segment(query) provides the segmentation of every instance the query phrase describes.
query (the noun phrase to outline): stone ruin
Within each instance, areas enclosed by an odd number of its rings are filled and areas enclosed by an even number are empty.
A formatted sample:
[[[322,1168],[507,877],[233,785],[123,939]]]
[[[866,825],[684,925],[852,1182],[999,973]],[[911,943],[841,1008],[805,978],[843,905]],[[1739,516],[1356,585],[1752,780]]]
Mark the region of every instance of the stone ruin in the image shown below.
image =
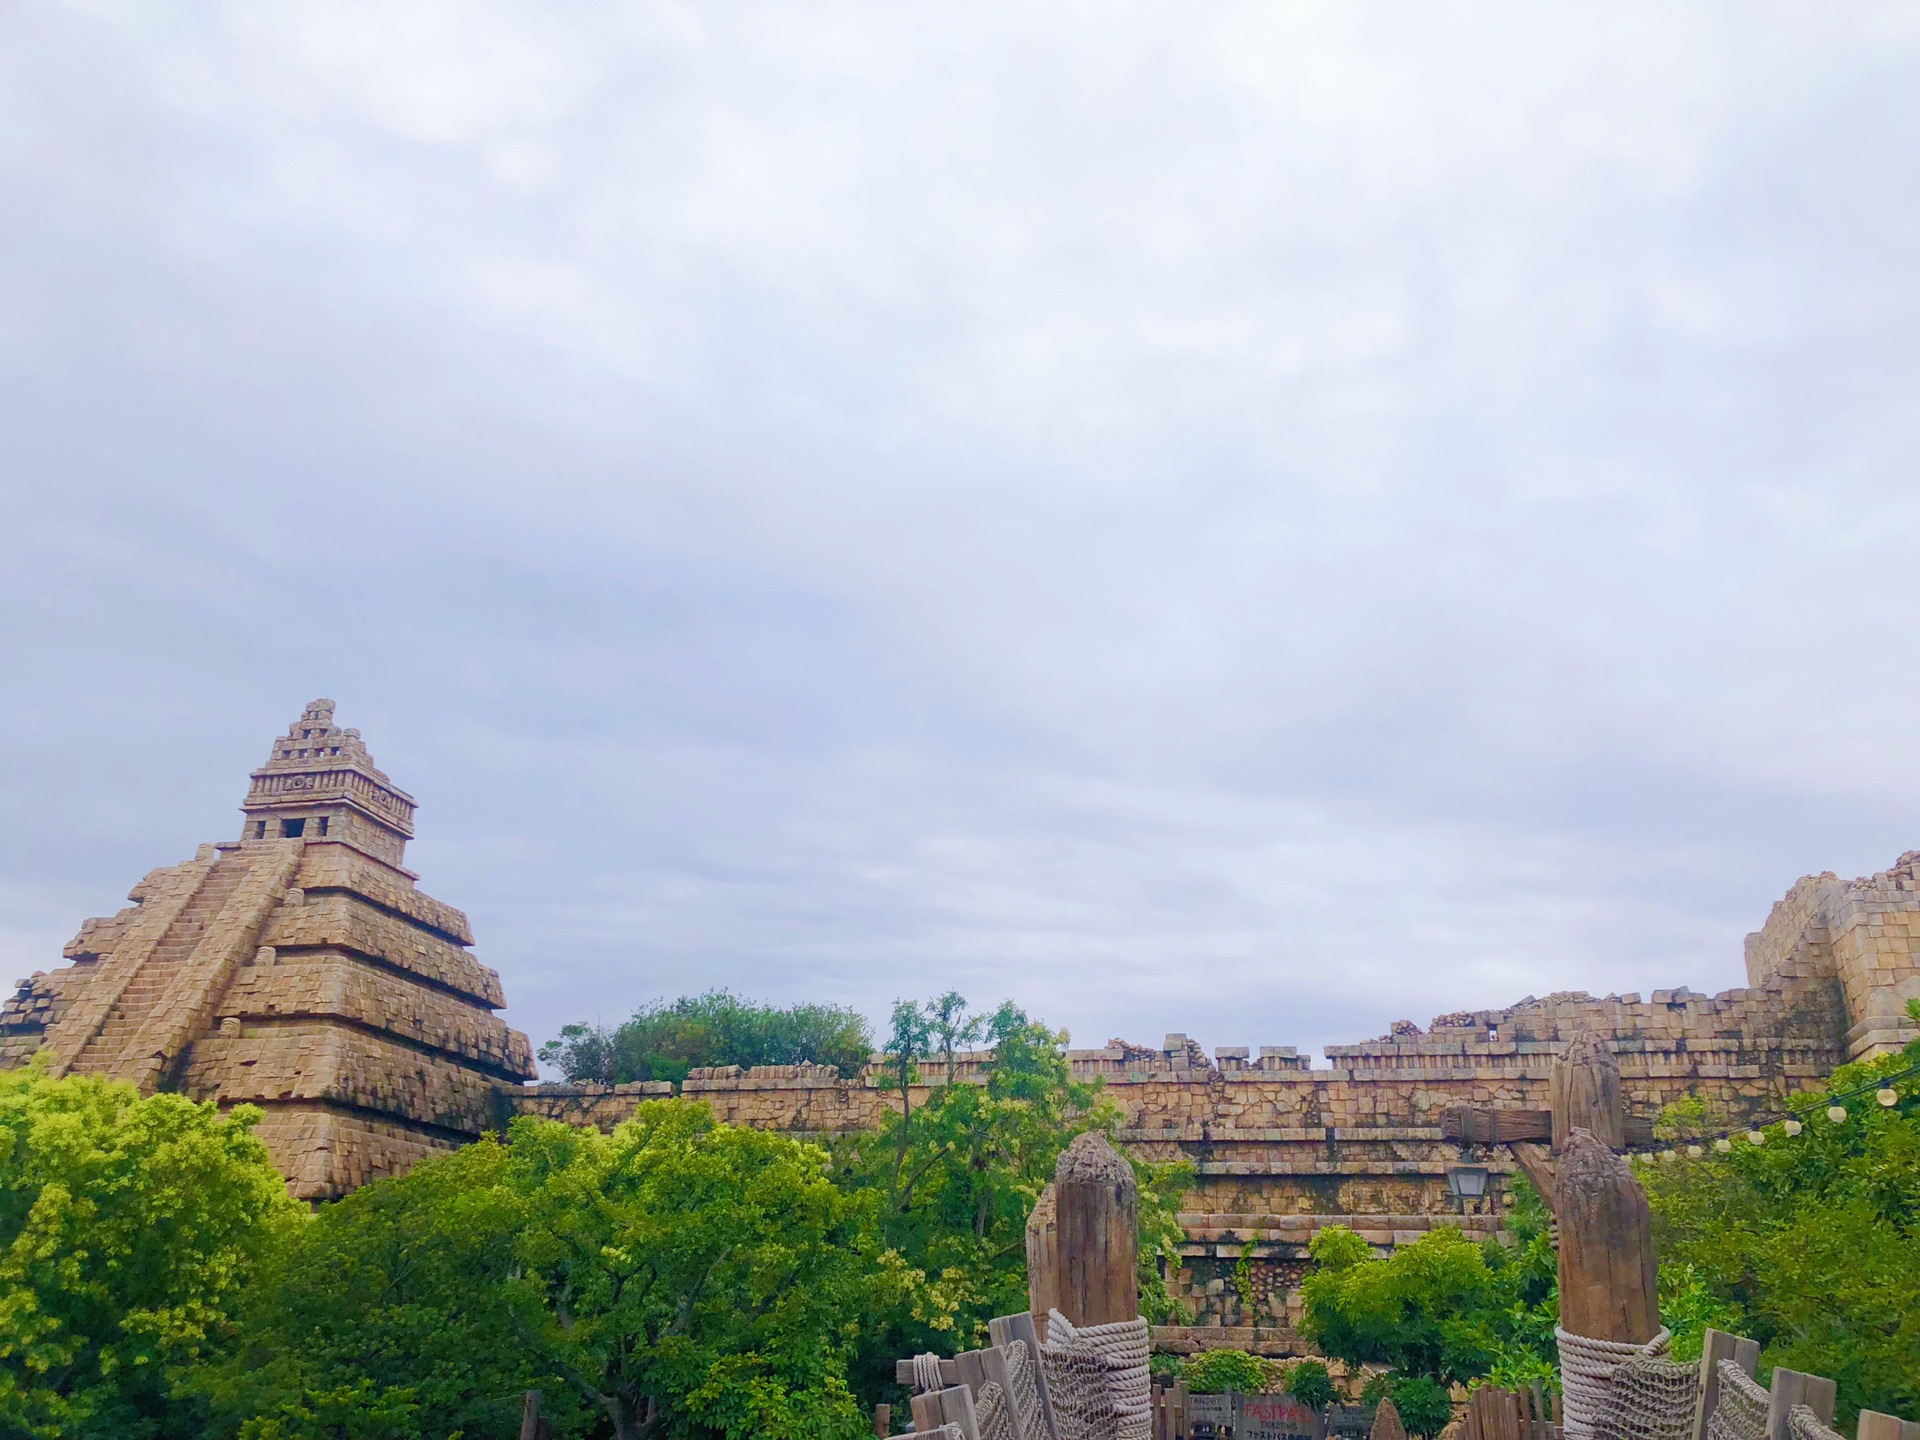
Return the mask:
[[[495,1094],[535,1075],[528,1039],[493,1013],[505,1004],[499,976],[468,953],[473,939],[465,914],[419,891],[403,861],[416,803],[375,766],[357,730],[337,728],[331,700],[311,702],[252,775],[239,840],[201,846],[192,860],[149,873],[130,893],[132,907],[86,922],[64,951],[70,967],[32,976],[0,1010],[0,1066],[17,1064],[44,1046],[54,1072],[101,1075],[230,1105],[246,1101],[266,1111],[258,1130],[298,1198],[326,1200],[476,1138],[496,1121]]]
[[[672,1085],[534,1085],[529,1042],[494,1014],[504,1003],[497,973],[473,960],[467,917],[420,892],[402,863],[415,803],[374,766],[357,732],[335,727],[331,701],[313,701],[251,778],[241,836],[144,878],[118,915],[87,921],[65,951],[71,966],[32,977],[0,1010],[0,1067],[45,1048],[55,1071],[100,1074],[266,1111],[260,1131],[296,1196],[328,1199],[472,1139],[516,1112],[608,1127]],[[1499,1229],[1510,1164],[1500,1152],[1483,1199],[1453,1199],[1445,1179],[1460,1150],[1441,1136],[1440,1114],[1455,1103],[1544,1108],[1551,1060],[1575,1034],[1605,1036],[1617,1056],[1627,1106],[1643,1121],[1677,1099],[1699,1097],[1734,1125],[1820,1083],[1841,1062],[1887,1052],[1920,1034],[1904,1007],[1920,994],[1920,851],[1884,872],[1848,883],[1829,873],[1800,880],[1746,944],[1747,987],[1708,996],[1684,988],[1598,998],[1576,991],[1392,1026],[1381,1039],[1326,1048],[1326,1069],[1289,1047],[1205,1047],[1172,1033],[1157,1048],[1120,1041],[1070,1053],[1079,1078],[1100,1078],[1125,1117],[1115,1140],[1148,1159],[1188,1159],[1197,1173],[1180,1218],[1187,1235],[1174,1285],[1197,1323],[1158,1331],[1155,1342],[1177,1348],[1229,1343],[1271,1354],[1298,1353],[1296,1289],[1312,1234],[1329,1223],[1348,1225],[1384,1251],[1447,1223],[1485,1234]],[[696,1069],[679,1089],[730,1122],[818,1137],[873,1128],[893,1099],[876,1064],[850,1080],[824,1066]],[[978,1082],[987,1056],[959,1056],[957,1080]],[[1236,1268],[1244,1254],[1254,1260],[1250,1294]]]

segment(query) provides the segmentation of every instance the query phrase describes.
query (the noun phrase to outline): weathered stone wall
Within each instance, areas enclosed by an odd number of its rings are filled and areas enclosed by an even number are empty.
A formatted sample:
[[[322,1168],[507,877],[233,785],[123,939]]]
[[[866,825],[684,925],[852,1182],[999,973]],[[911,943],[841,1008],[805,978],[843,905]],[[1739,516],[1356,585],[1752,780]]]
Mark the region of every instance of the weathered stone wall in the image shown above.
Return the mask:
[[[1426,1031],[1402,1021],[1381,1039],[1326,1050],[1332,1067],[1313,1070],[1291,1050],[1223,1048],[1211,1058],[1185,1035],[1169,1035],[1158,1050],[1122,1042],[1070,1053],[1077,1078],[1099,1079],[1124,1118],[1115,1138],[1145,1159],[1187,1159],[1197,1172],[1180,1217],[1187,1236],[1176,1286],[1198,1323],[1159,1335],[1164,1344],[1243,1342],[1278,1354],[1298,1349],[1295,1288],[1312,1234],[1326,1224],[1346,1224],[1383,1248],[1407,1242],[1438,1222],[1490,1233],[1497,1229],[1510,1165],[1495,1155],[1489,1196],[1468,1206],[1450,1198],[1445,1175],[1460,1153],[1440,1136],[1441,1113],[1459,1102],[1546,1109],[1551,1061],[1573,1034],[1594,1031],[1612,1038],[1630,1111],[1649,1118],[1674,1100],[1700,1095],[1735,1122],[1817,1082],[1845,1058],[1843,1018],[1779,992],[1736,990],[1711,997],[1682,989],[1642,997],[1559,994],[1502,1009],[1441,1016]],[[822,1066],[694,1071],[682,1089],[731,1123],[819,1136],[874,1128],[897,1101],[877,1064],[851,1082]],[[515,1111],[610,1127],[632,1111],[640,1089],[541,1084],[507,1094]],[[1235,1266],[1251,1245],[1256,1307],[1250,1314],[1234,1282]],[[955,1079],[977,1084],[988,1056],[959,1056]],[[943,1081],[945,1066],[936,1062],[922,1078]],[[920,1105],[931,1087],[923,1083],[912,1097]]]

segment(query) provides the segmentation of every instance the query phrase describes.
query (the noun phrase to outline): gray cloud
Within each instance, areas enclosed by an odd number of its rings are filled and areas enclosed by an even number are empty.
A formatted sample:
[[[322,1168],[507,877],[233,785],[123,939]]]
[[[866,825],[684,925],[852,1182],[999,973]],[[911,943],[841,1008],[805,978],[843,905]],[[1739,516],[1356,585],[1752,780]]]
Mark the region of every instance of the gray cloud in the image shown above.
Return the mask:
[[[230,830],[243,775],[306,698],[329,693],[423,810],[414,859],[429,890],[467,908],[527,1030],[707,984],[884,1007],[955,983],[981,1001],[1012,994],[1086,1041],[1180,1027],[1214,1042],[1317,1044],[1533,991],[1737,984],[1740,936],[1800,872],[1871,870],[1920,841],[1914,649],[1920,215],[1913,9],[1409,7],[631,7],[578,18],[509,5],[148,7],[16,5],[0,20],[0,503],[4,524],[0,952],[25,974],[142,873]]]

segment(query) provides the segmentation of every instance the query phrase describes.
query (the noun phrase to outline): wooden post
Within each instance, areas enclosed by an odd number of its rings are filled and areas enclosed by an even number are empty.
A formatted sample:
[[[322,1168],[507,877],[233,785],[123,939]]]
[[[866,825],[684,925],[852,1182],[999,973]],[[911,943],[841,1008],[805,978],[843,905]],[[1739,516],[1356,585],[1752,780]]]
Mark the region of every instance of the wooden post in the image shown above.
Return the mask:
[[[1553,1145],[1556,1152],[1564,1148],[1575,1129],[1587,1129],[1607,1147],[1617,1151],[1625,1148],[1625,1113],[1617,1061],[1605,1040],[1589,1031],[1577,1035],[1555,1061],[1550,1072],[1550,1103],[1553,1119]]]
[[[1832,1426],[1837,1386],[1834,1380],[1776,1367],[1772,1377],[1767,1422],[1768,1440],[1792,1440],[1789,1417],[1790,1408],[1803,1403],[1812,1409],[1824,1425]]]
[[[875,1404],[873,1418],[873,1429],[876,1440],[888,1440],[891,1434],[891,1405],[883,1402]]]
[[[519,1434],[520,1440],[539,1440],[541,1428],[541,1392],[537,1390],[527,1390],[523,1396],[523,1412]]]
[[[1042,1191],[1027,1221],[1025,1240],[1029,1280],[1029,1305],[1038,1338],[1044,1338],[1049,1311],[1061,1303],[1058,1241],[1057,1186],[1050,1182]],[[1037,1348],[1033,1357],[1038,1364]]]
[[[1869,1410],[1861,1410],[1859,1414],[1857,1440],[1920,1440],[1920,1422],[1906,1421],[1890,1414]]]
[[[965,1384],[915,1396],[911,1399],[915,1433],[925,1433],[950,1423],[958,1425],[964,1440],[980,1440],[971,1391]]]
[[[1655,1259],[1647,1197],[1628,1164],[1590,1131],[1576,1127],[1557,1156],[1555,1209],[1559,1232],[1560,1324],[1572,1335],[1642,1345],[1660,1331]]]
[[[1700,1368],[1700,1381],[1693,1430],[1693,1440],[1704,1440],[1707,1424],[1718,1404],[1719,1376],[1719,1361],[1731,1360],[1750,1377],[1754,1375],[1760,1350],[1759,1342],[1708,1327],[1704,1332]]]
[[[1057,1219],[1057,1263],[1058,1309],[1077,1326],[1093,1326],[1138,1319],[1138,1197],[1133,1169],[1102,1135],[1090,1132],[1076,1137],[1058,1159],[1054,1184]],[[1035,1290],[1030,1270],[1030,1294]]]

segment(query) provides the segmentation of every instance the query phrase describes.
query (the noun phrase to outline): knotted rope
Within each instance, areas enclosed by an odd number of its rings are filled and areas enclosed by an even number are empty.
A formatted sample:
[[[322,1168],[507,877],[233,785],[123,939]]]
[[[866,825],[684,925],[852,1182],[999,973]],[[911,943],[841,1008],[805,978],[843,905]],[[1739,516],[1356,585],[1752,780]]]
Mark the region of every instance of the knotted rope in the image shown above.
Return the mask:
[[[1089,1393],[1074,1404],[1076,1426],[1083,1421],[1098,1427],[1085,1432],[1086,1440],[1150,1440],[1152,1427],[1148,1324],[1143,1318],[1080,1328],[1055,1309],[1049,1313],[1047,1344],[1042,1347],[1050,1395],[1054,1398],[1055,1419],[1062,1429],[1061,1440],[1068,1440],[1068,1421],[1062,1417],[1060,1397],[1054,1394],[1055,1367],[1060,1365],[1063,1382],[1072,1389],[1091,1388],[1095,1375],[1104,1380],[1104,1404]]]
[[[1795,1440],[1845,1440],[1838,1432],[1820,1420],[1811,1407],[1797,1403],[1789,1408],[1789,1427]]]
[[[1661,1357],[1642,1353],[1632,1356],[1614,1369],[1595,1428],[1600,1440],[1691,1440],[1700,1384],[1698,1365],[1681,1365]]]
[[[1566,1440],[1594,1440],[1596,1424],[1607,1398],[1613,1374],[1620,1365],[1637,1356],[1665,1357],[1672,1336],[1665,1328],[1643,1345],[1576,1336],[1556,1326],[1562,1377],[1564,1427]]]
[[[1763,1440],[1767,1434],[1770,1397],[1736,1362],[1724,1359],[1717,1363],[1718,1397],[1706,1429],[1707,1440]]]
[[[1018,1416],[1020,1433],[1029,1440],[1043,1440],[1044,1423],[1035,1372],[1036,1361],[1024,1339],[1014,1338],[1001,1348],[1006,1358],[1011,1400]]]
[[[925,1394],[944,1388],[940,1372],[940,1357],[932,1351],[912,1356],[912,1377],[915,1392]]]
[[[980,1387],[976,1396],[976,1417],[980,1440],[1018,1440],[1013,1411],[1013,1402],[997,1383],[987,1380]]]

